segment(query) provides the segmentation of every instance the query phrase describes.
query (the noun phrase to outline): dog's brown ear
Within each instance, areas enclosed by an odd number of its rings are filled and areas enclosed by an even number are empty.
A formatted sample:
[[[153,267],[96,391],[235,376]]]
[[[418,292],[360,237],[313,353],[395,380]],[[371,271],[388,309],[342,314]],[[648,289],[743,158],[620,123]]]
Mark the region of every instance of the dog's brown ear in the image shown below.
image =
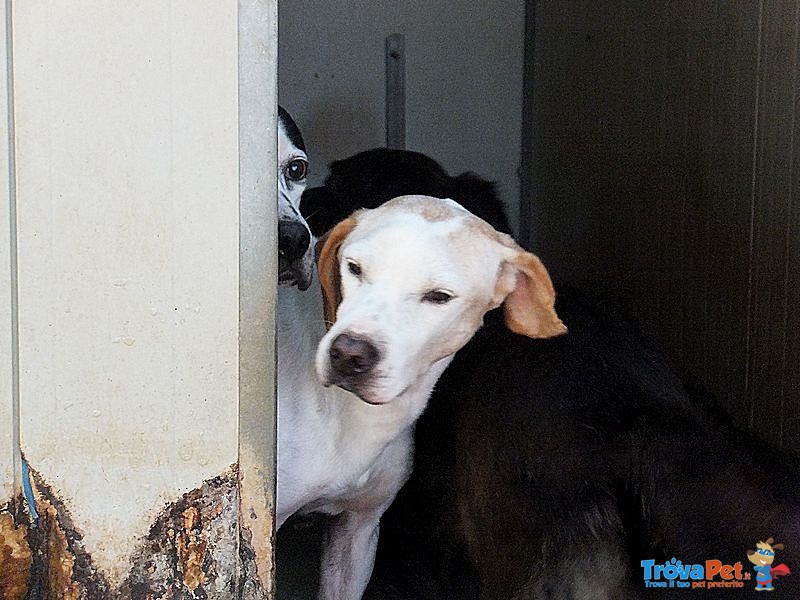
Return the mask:
[[[337,308],[342,299],[341,290],[341,281],[339,259],[339,251],[343,241],[356,225],[356,218],[352,216],[338,224],[318,241],[315,249],[316,253],[320,283],[322,290],[324,305],[324,316],[328,330],[335,321]]]
[[[506,325],[513,332],[533,338],[549,338],[563,334],[568,330],[555,312],[555,291],[548,272],[537,256],[523,250],[514,244],[515,250],[512,258],[506,260],[498,285],[502,286],[506,289],[499,290],[501,294],[507,294],[503,305]]]
[[[774,550],[784,550],[784,544],[780,543],[776,543],[778,544],[772,544],[773,551]]]
[[[774,538],[770,537],[765,541],[766,544],[771,545],[774,543]]]

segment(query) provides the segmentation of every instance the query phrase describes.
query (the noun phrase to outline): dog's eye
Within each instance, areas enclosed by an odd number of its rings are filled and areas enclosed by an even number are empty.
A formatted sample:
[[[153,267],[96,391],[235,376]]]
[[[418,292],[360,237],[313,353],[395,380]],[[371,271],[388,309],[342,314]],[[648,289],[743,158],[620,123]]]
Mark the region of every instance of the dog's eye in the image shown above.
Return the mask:
[[[360,278],[362,274],[362,270],[360,266],[356,263],[352,261],[348,261],[347,264],[349,272],[356,277]]]
[[[422,301],[425,302],[435,304],[445,304],[452,300],[453,295],[449,293],[442,290],[432,290],[425,293],[422,297]]]
[[[289,162],[285,169],[286,178],[293,181],[300,181],[306,178],[307,175],[308,165],[307,161],[298,158]]]

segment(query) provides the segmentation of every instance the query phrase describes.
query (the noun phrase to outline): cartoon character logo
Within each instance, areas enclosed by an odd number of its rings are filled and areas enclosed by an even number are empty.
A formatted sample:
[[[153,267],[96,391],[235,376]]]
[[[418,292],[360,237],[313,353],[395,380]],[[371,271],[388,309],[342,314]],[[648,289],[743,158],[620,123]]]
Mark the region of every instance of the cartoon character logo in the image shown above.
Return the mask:
[[[761,541],[757,543],[757,549],[747,551],[749,561],[755,565],[754,568],[757,573],[756,578],[757,585],[755,591],[771,591],[775,589],[772,584],[774,578],[791,574],[789,569],[784,563],[773,567],[776,550],[784,550],[784,544],[774,544],[774,539],[770,537],[765,541]]]

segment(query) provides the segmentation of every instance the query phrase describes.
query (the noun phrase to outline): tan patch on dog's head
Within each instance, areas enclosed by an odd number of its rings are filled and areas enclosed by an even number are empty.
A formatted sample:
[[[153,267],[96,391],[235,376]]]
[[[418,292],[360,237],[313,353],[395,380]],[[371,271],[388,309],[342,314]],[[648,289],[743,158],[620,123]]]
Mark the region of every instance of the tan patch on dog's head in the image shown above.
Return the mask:
[[[429,222],[440,222],[459,217],[471,215],[468,211],[451,199],[442,199],[425,196],[409,195],[395,198],[381,206],[381,210],[386,212],[396,210],[419,215]]]
[[[462,226],[449,236],[451,241],[457,252],[466,253],[476,236],[482,236],[491,240],[506,249],[508,256],[502,265],[496,286],[493,307],[503,304],[506,325],[513,332],[533,338],[549,338],[558,336],[567,332],[567,328],[555,313],[555,292],[550,276],[539,258],[533,254],[522,249],[511,236],[497,231],[486,222],[468,212]]]
[[[328,330],[335,320],[337,308],[342,301],[340,267],[340,259],[339,255],[342,244],[349,233],[356,227],[358,211],[337,225],[323,236],[317,243],[315,250],[318,266],[318,270],[323,297],[324,307],[324,317]]]
[[[367,233],[381,221],[390,218],[392,213],[415,214],[432,223],[453,222],[453,228],[447,237],[451,251],[461,259],[468,261],[470,256],[479,256],[484,252],[494,253],[499,244],[503,258],[491,305],[473,307],[476,316],[503,303],[506,324],[513,332],[533,338],[550,338],[566,333],[566,328],[555,312],[555,291],[548,273],[538,257],[524,250],[508,235],[497,231],[489,224],[471,213],[452,200],[420,196],[402,196],[393,199],[376,209],[359,211],[338,225],[322,239],[317,246],[319,273],[325,301],[325,318],[329,325],[335,321],[336,309],[342,299],[339,269],[339,257],[341,245],[358,223],[363,233]]]

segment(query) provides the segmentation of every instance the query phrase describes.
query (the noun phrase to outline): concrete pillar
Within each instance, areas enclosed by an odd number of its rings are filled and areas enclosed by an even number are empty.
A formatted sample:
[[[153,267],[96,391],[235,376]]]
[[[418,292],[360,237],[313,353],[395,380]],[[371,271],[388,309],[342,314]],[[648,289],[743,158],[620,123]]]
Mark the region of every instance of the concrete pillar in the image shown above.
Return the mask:
[[[8,539],[30,549],[28,591],[37,586],[50,598],[155,597],[266,598],[272,593],[272,500],[274,492],[274,403],[275,167],[275,117],[276,1],[146,0],[135,2],[26,0],[12,2],[13,60],[14,195],[0,187],[0,391],[0,462]],[[11,332],[19,325],[19,396],[11,394]],[[10,262],[9,205],[16,205],[17,265]],[[19,404],[19,447],[29,471],[15,467],[14,401]],[[11,276],[18,276],[19,314],[11,313]],[[8,152],[0,152],[0,172],[7,173]],[[24,549],[13,566],[24,565]]]

